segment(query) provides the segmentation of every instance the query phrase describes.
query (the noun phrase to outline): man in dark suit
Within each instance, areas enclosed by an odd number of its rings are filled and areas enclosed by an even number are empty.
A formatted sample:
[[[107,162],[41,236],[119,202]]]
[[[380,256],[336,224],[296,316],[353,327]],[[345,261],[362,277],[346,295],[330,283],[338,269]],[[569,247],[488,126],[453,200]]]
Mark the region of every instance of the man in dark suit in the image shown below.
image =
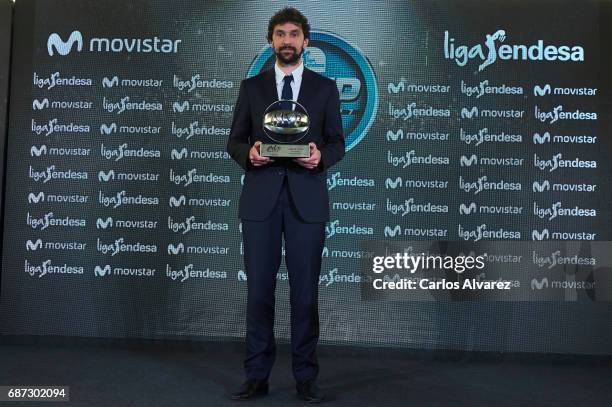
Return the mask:
[[[319,371],[316,350],[319,335],[318,288],[322,252],[325,235],[325,222],[329,220],[329,201],[327,187],[327,169],[343,158],[345,150],[338,91],[334,82],[304,67],[301,56],[309,41],[310,27],[306,18],[295,8],[283,8],[269,20],[267,39],[276,54],[275,68],[242,81],[227,147],[229,154],[246,171],[239,206],[239,215],[242,225],[245,267],[248,281],[246,356],[244,364],[247,379],[240,391],[232,395],[232,399],[243,400],[267,394],[269,376],[275,359],[274,314],[276,276],[281,262],[281,250],[283,234],[285,242],[285,260],[289,275],[291,317],[292,365],[298,396],[309,402],[320,402],[323,396],[315,381]],[[303,105],[310,117],[310,128],[303,142],[309,145],[310,157],[293,159],[264,157],[259,155],[261,142],[272,142],[263,131],[262,120],[265,109],[276,100],[294,100]]]

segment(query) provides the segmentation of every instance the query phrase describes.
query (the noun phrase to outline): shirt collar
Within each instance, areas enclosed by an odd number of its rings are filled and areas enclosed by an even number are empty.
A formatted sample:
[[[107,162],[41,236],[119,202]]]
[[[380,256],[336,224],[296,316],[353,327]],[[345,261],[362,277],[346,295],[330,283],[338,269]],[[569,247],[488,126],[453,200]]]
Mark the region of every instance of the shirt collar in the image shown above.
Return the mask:
[[[294,80],[296,83],[300,81],[304,70],[304,65],[302,60],[299,65],[289,74],[294,76]],[[274,64],[275,74],[275,78],[277,85],[281,84],[283,82],[284,78],[286,75],[280,68],[277,63]]]

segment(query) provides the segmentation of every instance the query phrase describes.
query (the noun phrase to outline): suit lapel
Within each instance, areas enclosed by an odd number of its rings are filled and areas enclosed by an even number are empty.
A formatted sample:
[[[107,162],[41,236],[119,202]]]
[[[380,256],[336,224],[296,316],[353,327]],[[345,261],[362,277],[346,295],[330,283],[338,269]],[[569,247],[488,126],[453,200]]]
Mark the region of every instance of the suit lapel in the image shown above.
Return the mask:
[[[302,79],[298,96],[297,102],[304,106],[305,106],[305,101],[308,101],[310,96],[311,86],[310,79],[311,81],[311,72],[305,67],[302,75]]]
[[[262,93],[264,100],[264,105],[263,109],[267,108],[271,104],[278,99],[277,89],[276,85],[275,74],[274,69],[272,69],[267,71],[263,78],[262,88]]]

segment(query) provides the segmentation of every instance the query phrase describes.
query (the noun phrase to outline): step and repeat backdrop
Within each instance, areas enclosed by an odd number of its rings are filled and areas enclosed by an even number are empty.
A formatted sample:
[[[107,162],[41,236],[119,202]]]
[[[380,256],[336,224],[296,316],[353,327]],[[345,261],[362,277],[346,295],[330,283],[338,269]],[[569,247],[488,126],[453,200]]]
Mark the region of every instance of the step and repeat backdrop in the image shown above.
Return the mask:
[[[607,241],[612,239],[611,216],[610,107],[607,53],[602,24],[610,15],[604,2],[505,1],[308,2],[293,2],[312,24],[311,42],[304,55],[306,67],[334,79],[339,89],[347,152],[344,161],[329,170],[327,182],[332,212],[327,228],[320,282],[321,342],[331,343],[493,351],[612,354],[612,283]],[[275,59],[266,39],[268,18],[285,4],[277,2],[247,2],[19,0],[16,5],[13,34],[0,321],[1,334],[204,339],[241,338],[245,332],[246,285],[237,205],[244,173],[225,151],[240,81],[272,67]],[[473,243],[498,270],[515,267],[525,272],[513,274],[516,295],[473,294],[464,299],[442,292],[421,298],[367,296],[362,291],[368,276],[359,270],[373,257],[374,245],[409,242]],[[290,339],[287,269],[280,267],[277,288],[277,338]],[[480,281],[498,277],[481,273]]]

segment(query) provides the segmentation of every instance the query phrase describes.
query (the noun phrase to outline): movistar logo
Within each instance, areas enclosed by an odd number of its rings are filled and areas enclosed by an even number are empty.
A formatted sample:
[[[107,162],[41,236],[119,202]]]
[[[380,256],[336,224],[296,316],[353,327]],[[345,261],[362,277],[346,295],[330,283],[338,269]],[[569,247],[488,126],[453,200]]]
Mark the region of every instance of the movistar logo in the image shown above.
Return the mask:
[[[32,240],[27,240],[26,245],[26,250],[31,251],[35,251],[41,248],[42,248],[43,244],[41,239],[38,239],[34,242],[30,241]]]
[[[185,148],[183,148],[179,151],[173,148],[171,151],[171,159],[174,160],[180,160],[187,157],[188,153],[187,149]]]
[[[113,227],[113,218],[111,217],[107,217],[107,219],[105,220],[101,218],[98,218],[96,222],[96,228],[101,229],[105,229],[109,227]]]
[[[88,52],[139,53],[150,53],[173,54],[178,53],[179,44],[183,41],[179,39],[164,39],[156,36],[151,38],[114,38],[92,37],[89,41],[89,48],[84,48],[85,41],[83,34],[79,31],[73,31],[65,42],[58,33],[54,33],[50,34],[47,40],[47,50],[49,56],[59,55],[64,56],[68,55],[76,49],[77,52],[88,51]]]
[[[468,215],[472,213],[476,212],[477,208],[475,203],[473,202],[468,205],[466,207],[466,205],[462,203],[459,208],[459,213],[462,214]]]
[[[546,84],[546,85],[542,87],[538,85],[535,85],[534,88],[534,96],[543,96],[551,94],[551,86],[548,84]]]
[[[566,96],[596,96],[597,94],[598,88],[582,87],[553,87],[549,84],[543,85],[545,86],[535,85],[533,91],[535,97],[541,97],[549,95]]]
[[[533,184],[532,189],[533,187],[533,192],[542,192],[550,190],[550,184],[548,180],[544,180],[543,182],[534,181]]]
[[[31,193],[28,196],[28,203],[35,203],[44,202],[45,198],[45,194],[42,191],[37,194]]]
[[[117,86],[119,83],[119,78],[116,76],[115,76],[111,79],[107,78],[109,77],[104,77],[102,80],[103,88],[112,88],[113,86]]]
[[[475,106],[470,109],[464,107],[461,111],[461,118],[466,118],[470,119],[473,118],[477,118],[479,112],[477,107]]]
[[[384,231],[384,236],[386,237],[390,237],[401,236],[402,232],[401,226],[397,225],[392,228],[388,226],[385,226]]]
[[[183,243],[179,243],[178,245],[169,244],[167,249],[168,253],[169,254],[173,255],[177,255],[181,253],[184,253],[185,249],[184,245]]]
[[[176,112],[181,113],[185,111],[189,111],[190,109],[190,105],[189,101],[184,101],[183,103],[175,102],[173,104],[173,112],[178,113]]]
[[[42,155],[46,155],[47,153],[47,149],[46,145],[41,145],[40,147],[32,146],[30,152],[31,152],[31,156],[35,156],[38,157]]]
[[[536,144],[540,144],[549,143],[551,138],[549,132],[546,132],[541,135],[538,133],[534,133],[533,138],[533,143]]]
[[[83,46],[83,37],[80,31],[73,31],[70,35],[67,41],[63,41],[60,36],[56,33],[52,33],[48,38],[47,43],[47,48],[49,56],[54,56],[56,51],[60,55],[64,56],[69,54],[72,50],[73,46],[76,44],[77,51],[81,53]]]
[[[94,275],[99,277],[103,277],[106,275],[110,275],[111,273],[111,267],[112,266],[108,265],[103,266],[105,267],[95,266],[94,271]]]
[[[404,135],[404,133],[402,129],[398,129],[397,132],[394,133],[392,130],[388,130],[386,135],[387,141],[396,141],[399,139],[403,139]]]
[[[45,98],[41,100],[35,99],[33,101],[33,105],[32,103],[33,110],[42,110],[49,107],[49,100],[46,98]]]
[[[549,285],[548,278],[544,277],[542,280],[532,279],[531,284],[531,289],[534,290],[540,290],[546,288],[548,288]]]
[[[111,125],[102,124],[100,128],[100,133],[105,135],[109,135],[117,132],[117,127],[116,123],[112,123]]]
[[[470,166],[474,164],[477,164],[478,160],[476,155],[473,154],[470,158],[469,156],[469,158],[463,155],[460,158],[460,165],[461,167],[466,166]]]
[[[395,189],[399,187],[402,187],[403,183],[403,181],[401,177],[398,177],[394,180],[390,178],[387,178],[385,182],[385,187],[388,189]]]
[[[107,182],[115,179],[115,174],[114,170],[110,170],[107,172],[101,170],[98,174],[98,178],[100,182]]]
[[[535,241],[548,240],[550,235],[548,229],[543,229],[541,233],[537,230],[532,230],[532,240]]]
[[[183,195],[179,196],[181,197],[176,198],[173,196],[172,195],[169,199],[169,206],[172,207],[177,207],[184,206],[186,203],[186,197]]]

